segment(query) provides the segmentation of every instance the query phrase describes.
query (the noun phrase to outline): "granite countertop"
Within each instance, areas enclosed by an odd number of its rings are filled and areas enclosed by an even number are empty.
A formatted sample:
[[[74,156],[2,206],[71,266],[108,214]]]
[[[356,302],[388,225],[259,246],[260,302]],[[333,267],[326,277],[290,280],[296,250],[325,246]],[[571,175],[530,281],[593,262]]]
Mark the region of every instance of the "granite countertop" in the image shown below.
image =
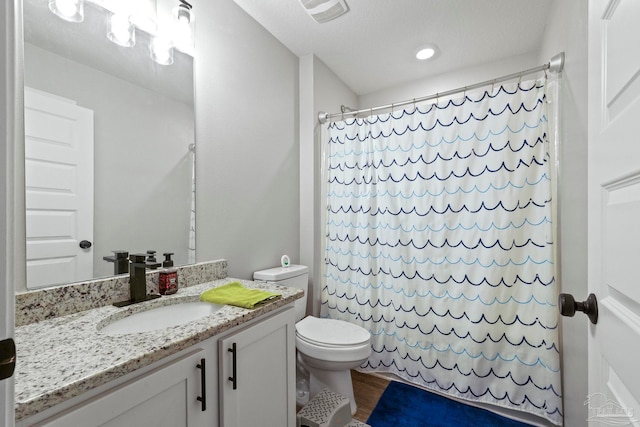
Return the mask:
[[[288,304],[303,296],[303,290],[267,283],[237,280],[246,286],[281,293],[283,298],[252,310],[227,305],[210,315],[189,323],[160,330],[140,333],[110,336],[100,332],[99,328],[109,321],[140,311],[172,303],[198,301],[200,294],[207,289],[228,283],[237,279],[226,278],[180,289],[176,294],[121,308],[110,305],[25,325],[16,328],[17,364],[15,374],[15,415],[17,421],[23,419],[180,351],[236,326]]]

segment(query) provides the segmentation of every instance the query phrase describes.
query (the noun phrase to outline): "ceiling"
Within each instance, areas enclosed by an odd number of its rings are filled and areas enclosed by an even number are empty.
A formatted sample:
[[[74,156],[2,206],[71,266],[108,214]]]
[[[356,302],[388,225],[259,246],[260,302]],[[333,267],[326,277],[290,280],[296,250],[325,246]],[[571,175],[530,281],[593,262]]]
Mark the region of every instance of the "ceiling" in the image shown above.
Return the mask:
[[[316,23],[306,12],[298,0],[233,0],[243,9],[298,56],[313,54],[327,65],[359,96],[422,78],[515,56],[538,52],[553,0],[346,0],[350,11],[334,20],[323,24]],[[435,44],[441,52],[433,59],[421,62],[415,59],[417,49],[426,44]]]

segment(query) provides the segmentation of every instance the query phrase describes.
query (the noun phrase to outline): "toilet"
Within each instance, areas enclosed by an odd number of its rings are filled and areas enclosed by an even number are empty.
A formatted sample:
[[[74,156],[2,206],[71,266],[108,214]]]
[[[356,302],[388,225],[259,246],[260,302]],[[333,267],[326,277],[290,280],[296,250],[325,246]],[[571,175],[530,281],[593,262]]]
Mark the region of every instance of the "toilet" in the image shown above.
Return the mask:
[[[345,321],[333,319],[326,319],[309,316],[305,317],[308,288],[308,267],[299,265],[289,265],[255,272],[252,278],[256,281],[268,282],[305,290],[305,296],[295,301],[296,323],[296,346],[298,353],[298,361],[309,374],[309,400],[325,388],[348,398],[350,403],[351,413],[355,414],[357,408],[354,397],[350,369],[357,367],[367,360],[372,351],[370,342],[371,336],[367,330],[357,325]]]

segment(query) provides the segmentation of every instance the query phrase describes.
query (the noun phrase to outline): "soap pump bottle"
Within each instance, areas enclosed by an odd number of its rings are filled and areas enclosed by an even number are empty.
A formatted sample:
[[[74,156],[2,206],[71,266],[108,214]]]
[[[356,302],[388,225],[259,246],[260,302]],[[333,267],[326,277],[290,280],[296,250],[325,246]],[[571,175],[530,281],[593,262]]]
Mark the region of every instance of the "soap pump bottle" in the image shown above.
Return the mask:
[[[163,269],[159,272],[159,293],[162,295],[168,295],[176,293],[178,289],[178,284],[177,269],[173,268],[173,261],[171,257],[174,253],[164,253],[165,259],[162,264]]]

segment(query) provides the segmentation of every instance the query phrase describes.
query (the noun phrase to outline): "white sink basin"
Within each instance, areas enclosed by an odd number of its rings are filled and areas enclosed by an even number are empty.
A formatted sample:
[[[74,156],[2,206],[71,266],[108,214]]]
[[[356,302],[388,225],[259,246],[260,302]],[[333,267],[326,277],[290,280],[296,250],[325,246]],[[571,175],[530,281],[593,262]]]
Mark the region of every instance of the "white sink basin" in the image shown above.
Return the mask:
[[[214,313],[224,306],[205,302],[196,301],[194,302],[186,302],[158,307],[129,315],[123,318],[109,322],[100,329],[100,332],[110,335],[116,335],[154,331],[184,324],[200,319]]]

